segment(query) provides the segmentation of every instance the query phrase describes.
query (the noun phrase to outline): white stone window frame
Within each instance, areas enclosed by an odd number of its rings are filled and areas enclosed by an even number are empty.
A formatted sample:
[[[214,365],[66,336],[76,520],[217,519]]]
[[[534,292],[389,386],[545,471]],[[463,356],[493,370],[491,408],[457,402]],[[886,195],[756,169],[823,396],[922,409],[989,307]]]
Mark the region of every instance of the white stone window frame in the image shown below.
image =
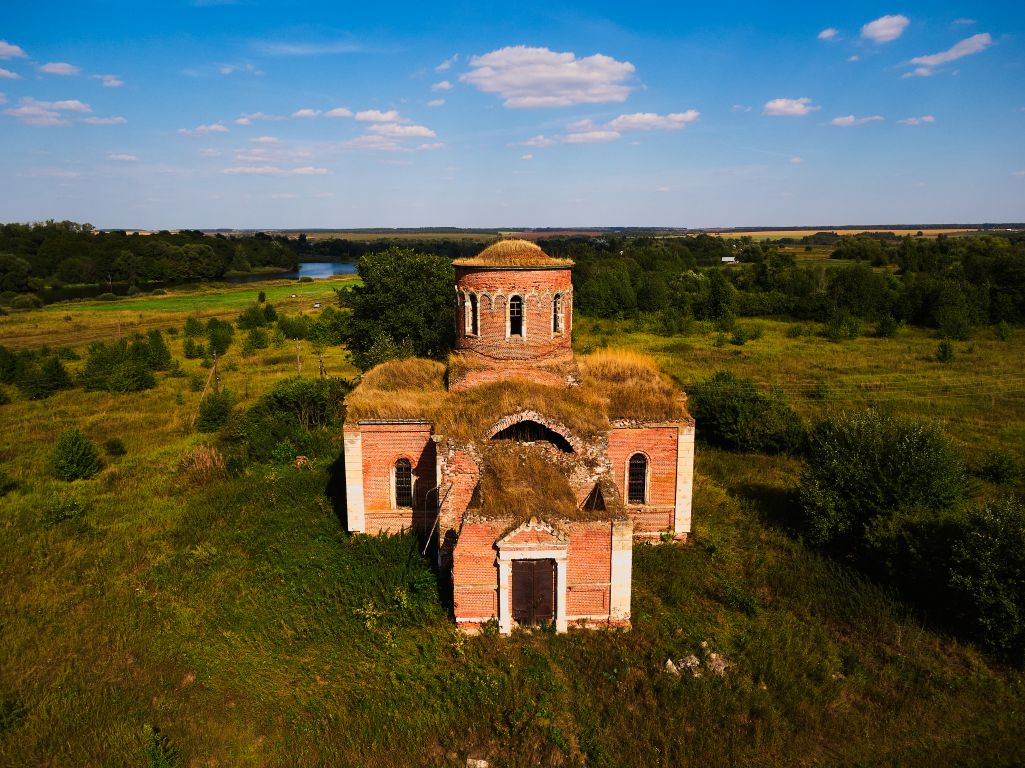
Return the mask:
[[[560,336],[564,334],[566,325],[565,320],[565,303],[563,294],[561,291],[554,294],[552,298],[552,313],[551,336]]]
[[[527,322],[526,301],[524,295],[517,293],[513,293],[506,298],[505,305],[505,323],[506,339],[519,339],[526,340],[527,336]],[[519,299],[521,315],[521,335],[511,335],[511,307],[514,297]]]
[[[650,501],[650,483],[652,463],[651,458],[645,451],[637,450],[632,451],[627,459],[625,467],[625,480],[624,487],[627,506],[634,507],[639,507],[648,506]],[[645,460],[644,499],[642,502],[633,502],[630,498],[630,466],[633,458],[638,455],[642,456]]]
[[[478,296],[473,292],[464,292],[464,336],[476,338],[480,336],[480,301]],[[477,330],[474,330],[475,325]]]
[[[417,477],[415,475],[416,462],[408,455],[403,454],[395,456],[390,465],[389,474],[389,485],[390,505],[392,510],[399,510],[404,509],[415,510]],[[410,463],[410,495],[411,503],[409,507],[399,506],[397,502],[397,498],[396,467],[399,461],[404,459]]]

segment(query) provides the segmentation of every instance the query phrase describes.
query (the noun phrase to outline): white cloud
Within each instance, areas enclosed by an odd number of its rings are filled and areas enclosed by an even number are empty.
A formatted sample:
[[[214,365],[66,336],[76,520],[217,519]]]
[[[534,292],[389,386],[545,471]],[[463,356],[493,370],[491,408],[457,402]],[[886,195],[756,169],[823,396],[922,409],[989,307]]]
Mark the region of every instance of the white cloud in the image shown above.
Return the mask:
[[[109,117],[92,117],[82,118],[79,122],[97,125],[119,125],[128,123],[127,119],[122,116],[111,116]]]
[[[427,106],[434,108],[443,106],[445,103],[445,99],[437,98],[438,99],[433,99],[427,102]]]
[[[200,156],[209,158],[218,157],[224,154],[219,150],[210,148],[207,148],[200,150]]]
[[[277,166],[263,165],[265,166],[236,166],[223,169],[222,173],[230,175],[264,175],[287,176],[300,176],[327,175],[328,169],[310,166],[306,166],[295,168],[284,168]]]
[[[550,138],[540,134],[521,142],[521,145],[539,148],[551,146],[557,143],[555,139]]]
[[[789,161],[792,164],[798,165],[803,163],[803,158],[799,156],[792,156]]]
[[[459,54],[455,54],[448,59],[447,59],[435,67],[435,71],[440,72],[449,70],[459,59]]]
[[[526,47],[521,45],[499,49],[470,59],[470,71],[460,75],[460,80],[472,84],[484,93],[498,93],[504,100],[504,106],[514,108],[560,107],[586,103],[623,102],[633,89],[624,83],[634,74],[635,66],[629,62],[622,62],[601,53],[579,59],[572,52],[555,52],[545,48]]]
[[[337,107],[324,113],[324,116],[328,118],[343,118],[352,117],[353,113],[350,109],[343,107]]]
[[[10,79],[14,80],[21,79],[20,75],[12,71],[0,67],[0,79]]]
[[[672,113],[665,115],[659,115],[655,113],[637,113],[620,115],[608,123],[608,128],[617,131],[644,130],[673,130],[682,129],[688,123],[696,121],[700,115],[699,111],[691,109],[681,113]]]
[[[384,136],[372,134],[366,134],[342,143],[343,147],[349,149],[380,151],[402,151],[403,147],[396,139]]]
[[[973,25],[977,22],[973,19],[967,18],[958,18],[953,21],[953,25]]]
[[[671,192],[671,188],[667,186],[658,186],[655,191],[659,193],[667,193]]]
[[[734,104],[731,108],[731,112],[738,113],[744,113],[749,112],[753,109],[751,106],[740,104]]]
[[[615,130],[599,129],[594,130],[573,132],[561,137],[561,142],[569,144],[592,143],[601,143],[615,140],[621,137],[621,133]]]
[[[447,146],[442,142],[433,142],[429,143],[423,143],[417,146],[417,151],[429,151],[441,149]]]
[[[967,56],[981,52],[993,44],[992,38],[989,33],[980,33],[964,39],[945,51],[929,55],[915,57],[911,59],[910,63],[918,66],[912,72],[906,73],[903,77],[924,76],[931,76],[935,68]]]
[[[69,111],[83,113],[89,113],[92,111],[88,104],[86,104],[78,100],[64,100],[62,101],[52,102],[51,107],[59,111]]]
[[[42,73],[66,76],[72,76],[80,74],[80,68],[71,64],[64,62],[51,62],[43,65],[39,68]]]
[[[925,115],[920,117],[910,117],[898,120],[897,123],[899,124],[912,126],[913,125],[926,124],[935,122],[935,117],[931,115]]]
[[[534,155],[530,153],[526,153],[522,155],[521,155],[520,159],[524,161],[529,161],[534,159]]]
[[[355,116],[356,121],[371,122],[399,122],[401,119],[397,110],[391,110],[384,112],[374,109],[357,112]]]
[[[779,98],[768,101],[764,106],[763,111],[763,115],[776,116],[803,116],[807,115],[811,112],[819,110],[821,108],[812,104],[812,100],[808,97],[802,97],[797,99],[783,98]]]
[[[856,62],[860,60],[860,56],[856,54],[853,54],[846,59],[847,62]]]
[[[302,42],[297,43],[285,41],[257,41],[253,46],[258,50],[266,55],[277,56],[304,56],[327,55],[359,52],[363,50],[363,46],[350,40],[339,40],[316,43]]]
[[[119,76],[110,74],[105,74],[103,75],[92,75],[93,79],[100,80],[103,87],[112,88],[122,87],[124,85],[124,81]]]
[[[452,83],[447,80],[442,80],[442,81],[432,84],[431,89],[433,91],[444,91],[451,90],[453,87]]]
[[[3,113],[14,117],[26,124],[39,127],[46,127],[60,125],[67,125],[68,121],[62,112],[87,113],[91,112],[89,105],[77,100],[65,100],[54,102],[40,101],[30,97],[25,97],[21,99],[19,108],[6,109]],[[89,122],[98,118],[87,118],[82,122]]]
[[[900,14],[886,15],[864,25],[861,29],[861,37],[880,43],[890,42],[899,38],[911,21],[905,16]]]
[[[27,56],[26,52],[19,46],[11,44],[4,40],[0,40],[0,59],[22,58],[26,58]]]
[[[125,153],[110,153],[106,156],[108,160],[120,162],[135,162],[139,159],[136,155]]]
[[[217,122],[212,124],[200,125],[193,129],[188,129],[184,128],[178,129],[178,133],[187,136],[203,136],[214,133],[228,133],[228,128],[221,123]]]
[[[830,125],[841,127],[848,127],[860,125],[872,122],[883,121],[883,117],[879,115],[875,115],[862,117],[856,117],[852,114],[847,116],[837,117],[830,121]]]
[[[291,116],[294,118],[303,119],[309,119],[318,117],[322,111],[308,108],[304,108],[293,112]]]
[[[422,125],[402,125],[394,123],[379,123],[370,126],[368,131],[374,134],[395,139],[412,138],[432,138],[436,136],[434,131]]]
[[[259,136],[259,137],[250,138],[250,142],[260,144],[280,144],[280,140],[278,138],[271,136]]]
[[[836,39],[839,34],[839,30],[835,28],[829,27],[818,33],[817,38],[824,41],[830,41]]]
[[[1011,173],[1012,176],[1017,177],[1025,177],[1025,170],[1019,170],[1021,171],[1016,171]]]
[[[261,112],[257,112],[253,113],[243,114],[233,122],[238,125],[250,125],[255,121],[279,121],[287,119],[284,116],[269,114]]]

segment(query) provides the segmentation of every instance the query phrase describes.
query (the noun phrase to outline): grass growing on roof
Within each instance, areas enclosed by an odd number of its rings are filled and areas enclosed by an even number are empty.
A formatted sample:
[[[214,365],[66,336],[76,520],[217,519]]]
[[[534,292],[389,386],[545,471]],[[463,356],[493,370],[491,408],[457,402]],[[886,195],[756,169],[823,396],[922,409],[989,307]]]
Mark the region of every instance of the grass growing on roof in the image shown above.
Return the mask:
[[[386,419],[430,419],[446,396],[444,380],[445,374],[445,364],[436,361],[419,358],[388,361],[375,367],[363,375],[358,386],[346,399],[346,419],[350,424],[363,420]]]
[[[584,387],[594,390],[607,400],[607,416],[613,420],[646,421],[671,421],[688,417],[685,398],[678,388],[662,372],[654,359],[642,353],[627,349],[606,349],[583,357],[579,362],[584,379]]]
[[[572,519],[580,515],[575,496],[564,472],[540,447],[513,445],[494,446],[486,453],[478,490],[480,505],[474,512],[482,518],[514,517],[516,524],[532,517],[548,520],[557,519]]]
[[[548,255],[536,244],[530,241],[519,239],[507,239],[496,242],[474,257],[457,259],[452,262],[456,266],[479,267],[501,267],[505,266],[514,267],[526,266],[545,267],[569,267],[573,265],[573,260],[562,258],[557,259]]]

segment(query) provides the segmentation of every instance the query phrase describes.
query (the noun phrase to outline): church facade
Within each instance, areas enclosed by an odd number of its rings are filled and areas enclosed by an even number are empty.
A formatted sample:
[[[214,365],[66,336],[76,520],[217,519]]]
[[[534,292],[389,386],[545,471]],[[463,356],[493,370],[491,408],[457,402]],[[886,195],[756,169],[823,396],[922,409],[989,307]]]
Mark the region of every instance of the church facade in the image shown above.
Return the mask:
[[[460,627],[472,632],[493,621],[501,632],[547,622],[564,632],[571,626],[629,626],[633,543],[648,540],[685,540],[690,532],[695,428],[682,395],[649,359],[629,352],[604,351],[577,359],[572,350],[573,304],[570,261],[551,258],[532,242],[506,239],[474,257],[455,261],[456,349],[446,364],[425,360],[390,361],[367,372],[348,398],[343,438],[348,531],[368,534],[413,529],[436,546],[439,568],[451,578],[453,616]]]

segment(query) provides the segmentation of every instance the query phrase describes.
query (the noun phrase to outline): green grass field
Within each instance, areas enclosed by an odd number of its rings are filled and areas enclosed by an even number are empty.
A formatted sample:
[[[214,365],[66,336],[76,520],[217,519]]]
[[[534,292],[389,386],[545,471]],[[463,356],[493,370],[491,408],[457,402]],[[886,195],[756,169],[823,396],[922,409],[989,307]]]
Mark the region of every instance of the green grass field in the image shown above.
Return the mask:
[[[263,465],[238,478],[207,477],[185,461],[195,447],[212,441],[189,427],[199,402],[187,375],[207,376],[198,361],[182,359],[180,334],[168,340],[187,377],[159,377],[156,389],[128,395],[73,390],[33,403],[6,387],[13,402],[0,406],[0,461],[16,486],[0,502],[0,764],[14,766],[465,766],[467,756],[489,759],[492,766],[1010,766],[1025,763],[1025,675],[928,628],[885,591],[791,539],[779,522],[801,468],[795,459],[727,453],[699,446],[692,541],[684,546],[637,546],[634,553],[633,631],[465,637],[456,632],[438,598],[434,576],[409,537],[348,538],[327,491],[338,478],[333,455],[322,456],[309,470]],[[764,334],[742,346],[716,346],[716,333],[698,323],[686,336],[658,337],[640,323],[579,320],[574,328],[577,351],[606,344],[644,349],[684,385],[723,367],[783,390],[802,415],[876,404],[939,420],[970,458],[999,446],[1025,459],[1025,332],[1019,329],[1004,343],[983,328],[945,364],[934,361],[938,339],[923,329],[902,329],[896,338],[830,342],[819,336],[788,337],[789,322],[743,321]],[[330,301],[334,282],[206,290],[108,303],[71,304],[0,317],[0,344],[21,348],[45,343],[83,347],[90,340],[152,327],[181,326],[188,313],[232,318],[263,288],[280,312],[311,311],[312,300]],[[49,477],[48,462],[56,434],[75,423],[96,443],[119,436],[129,450],[90,480],[64,484]],[[222,379],[246,406],[296,367],[293,345],[241,358],[237,339],[221,362]],[[732,663],[725,677],[665,674],[665,661],[698,652],[703,641]],[[330,375],[354,376],[343,349],[323,351]],[[304,344],[304,374],[316,375],[316,355]]]

